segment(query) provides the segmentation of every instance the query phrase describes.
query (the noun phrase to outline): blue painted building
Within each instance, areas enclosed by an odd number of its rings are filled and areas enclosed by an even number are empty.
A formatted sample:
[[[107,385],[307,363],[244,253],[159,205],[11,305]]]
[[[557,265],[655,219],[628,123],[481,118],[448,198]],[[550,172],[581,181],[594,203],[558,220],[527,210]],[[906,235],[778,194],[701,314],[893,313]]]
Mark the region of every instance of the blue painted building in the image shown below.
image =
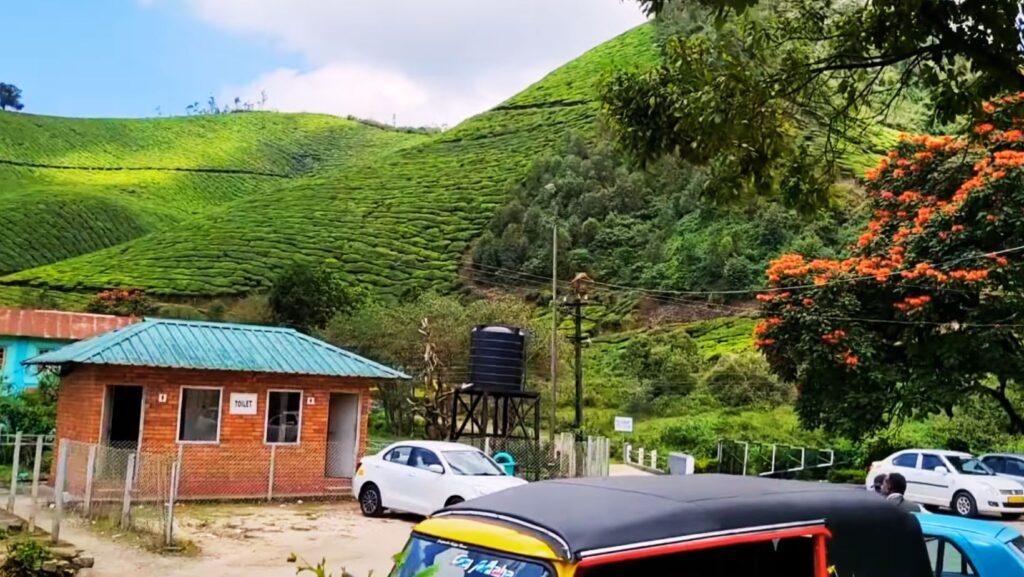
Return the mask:
[[[58,349],[68,344],[133,323],[139,319],[115,316],[44,310],[27,310],[0,308],[0,394],[16,393],[36,387],[38,383],[38,368],[24,365],[24,361],[40,354]]]

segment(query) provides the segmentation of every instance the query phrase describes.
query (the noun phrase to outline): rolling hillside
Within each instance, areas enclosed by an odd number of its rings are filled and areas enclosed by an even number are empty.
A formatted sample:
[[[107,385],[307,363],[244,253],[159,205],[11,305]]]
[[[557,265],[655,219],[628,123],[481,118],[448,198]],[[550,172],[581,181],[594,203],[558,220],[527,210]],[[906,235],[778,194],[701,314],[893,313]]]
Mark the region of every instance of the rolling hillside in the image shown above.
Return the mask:
[[[538,157],[562,150],[569,134],[593,132],[599,109],[595,83],[608,71],[649,66],[658,60],[654,28],[646,24],[597,47],[503,103],[443,133],[428,135],[394,131],[327,115],[258,113],[134,120],[53,118],[0,112],[0,304],[19,304],[44,291],[71,308],[101,289],[134,286],[164,299],[236,296],[266,287],[283,265],[301,259],[325,261],[351,280],[388,295],[415,294],[427,289],[450,290],[458,284],[458,269],[469,243],[476,238]],[[847,144],[844,167],[853,172],[862,170],[884,146],[870,142]],[[886,140],[892,131],[881,129],[871,140]]]
[[[157,295],[198,297],[241,294],[265,286],[283,264],[302,258],[326,260],[351,278],[391,294],[454,286],[462,253],[534,158],[559,147],[569,132],[590,130],[598,111],[593,83],[601,71],[652,63],[656,57],[651,27],[641,27],[598,47],[493,110],[471,118],[448,132],[429,136],[391,132],[340,119],[312,115],[244,114],[215,117],[139,120],[76,120],[0,114],[0,210],[0,229],[0,268],[9,301],[20,286],[87,294],[111,286],[139,287]],[[48,232],[40,238],[37,218],[44,218]]]
[[[418,136],[379,130],[353,121],[322,115],[256,113],[240,115],[139,120],[69,119],[0,113],[0,273],[10,273],[96,251],[199,217],[220,204],[266,193],[322,168],[344,164],[349,158],[383,147],[418,141]]]

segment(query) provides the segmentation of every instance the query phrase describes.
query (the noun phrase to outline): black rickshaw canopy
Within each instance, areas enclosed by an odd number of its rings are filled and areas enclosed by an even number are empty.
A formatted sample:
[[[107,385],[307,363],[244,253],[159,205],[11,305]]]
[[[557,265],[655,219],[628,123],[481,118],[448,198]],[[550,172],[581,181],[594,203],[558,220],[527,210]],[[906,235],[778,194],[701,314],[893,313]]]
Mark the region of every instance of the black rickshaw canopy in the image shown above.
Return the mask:
[[[929,561],[917,519],[886,500],[861,488],[820,483],[722,475],[698,475],[690,476],[638,476],[556,480],[533,483],[474,499],[439,511],[435,516],[457,516],[481,518],[526,530],[547,541],[568,560],[583,561],[587,558],[708,539],[795,530],[801,528],[826,527],[831,536],[828,540],[829,564],[836,566],[838,574],[865,577],[922,577],[930,575]]]

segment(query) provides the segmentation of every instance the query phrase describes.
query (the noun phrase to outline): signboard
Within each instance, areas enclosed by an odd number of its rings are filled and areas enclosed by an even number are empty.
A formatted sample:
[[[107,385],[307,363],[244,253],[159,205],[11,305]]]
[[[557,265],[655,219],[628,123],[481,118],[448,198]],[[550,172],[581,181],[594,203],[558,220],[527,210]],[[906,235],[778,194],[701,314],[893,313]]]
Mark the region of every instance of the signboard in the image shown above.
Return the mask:
[[[614,430],[618,432],[633,433],[633,417],[616,416],[614,419]]]
[[[230,393],[229,413],[235,415],[255,415],[257,412],[257,401],[258,395],[255,393]]]

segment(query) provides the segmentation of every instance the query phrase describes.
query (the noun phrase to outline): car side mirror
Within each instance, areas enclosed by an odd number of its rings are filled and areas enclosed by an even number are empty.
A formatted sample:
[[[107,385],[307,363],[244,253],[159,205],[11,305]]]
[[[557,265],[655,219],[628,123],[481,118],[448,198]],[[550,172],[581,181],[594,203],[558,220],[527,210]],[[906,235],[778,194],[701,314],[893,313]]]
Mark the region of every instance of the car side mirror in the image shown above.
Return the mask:
[[[934,472],[942,474],[948,474],[948,469],[944,466],[938,466],[933,469]]]
[[[434,463],[436,464],[432,464],[428,465],[427,469],[432,472],[439,474],[443,474],[444,473],[444,469],[442,465],[438,464]]]

